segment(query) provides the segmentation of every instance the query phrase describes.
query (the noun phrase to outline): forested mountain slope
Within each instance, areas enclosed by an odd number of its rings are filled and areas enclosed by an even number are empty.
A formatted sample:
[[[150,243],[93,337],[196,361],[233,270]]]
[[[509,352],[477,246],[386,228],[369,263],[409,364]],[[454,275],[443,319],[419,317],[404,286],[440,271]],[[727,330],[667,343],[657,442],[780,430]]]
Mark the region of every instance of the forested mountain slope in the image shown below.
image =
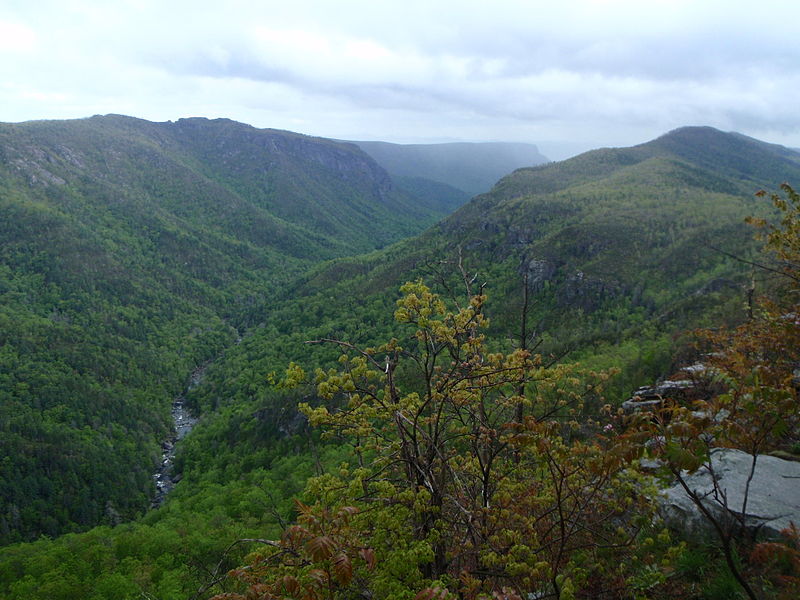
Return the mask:
[[[335,258],[289,280],[310,262],[297,255],[278,274],[268,252],[249,240],[237,246],[264,261],[258,269],[216,273],[230,281],[193,283],[192,293],[180,294],[170,282],[198,282],[165,259],[141,276],[120,257],[132,252],[112,253],[119,235],[100,237],[93,247],[70,250],[72,257],[96,256],[97,273],[116,272],[133,290],[150,289],[149,304],[108,302],[99,275],[75,291],[54,316],[49,302],[63,297],[62,282],[50,283],[57,274],[15,276],[60,257],[42,240],[35,253],[17,252],[26,269],[8,266],[4,291],[5,327],[29,319],[36,325],[19,330],[41,332],[23,347],[5,340],[2,375],[16,372],[8,363],[41,350],[40,362],[3,385],[12,407],[2,417],[16,456],[27,457],[47,477],[58,471],[51,461],[72,459],[58,449],[85,442],[97,455],[116,456],[107,437],[117,431],[119,442],[130,439],[127,431],[64,409],[30,408],[34,395],[22,396],[32,381],[41,399],[79,373],[87,372],[86,391],[98,390],[94,402],[112,416],[116,401],[136,409],[135,421],[141,424],[143,403],[110,393],[138,388],[128,384],[137,377],[163,386],[149,391],[154,423],[164,430],[165,400],[182,382],[167,379],[217,352],[236,335],[219,315],[233,313],[249,329],[210,366],[202,384],[189,393],[189,403],[202,414],[200,423],[181,445],[176,464],[184,477],[164,506],[135,522],[0,550],[0,593],[12,598],[78,597],[131,598],[146,594],[162,598],[205,597],[196,590],[218,573],[239,564],[247,545],[221,556],[236,538],[270,538],[293,516],[291,500],[309,475],[347,459],[348,449],[308,436],[295,408],[299,401],[319,402],[318,398],[277,386],[290,359],[309,369],[336,361],[336,347],[304,344],[307,339],[338,338],[365,347],[399,334],[392,317],[400,283],[420,276],[446,296],[464,297],[459,262],[475,286],[486,283],[491,346],[504,350],[519,344],[525,284],[528,292],[527,332],[540,341],[536,351],[582,361],[589,367],[620,368],[606,396],[617,405],[632,388],[669,371],[677,334],[689,327],[740,319],[751,269],[714,248],[751,258],[757,250],[744,216],[769,213],[768,202],[752,195],[762,186],[773,190],[781,181],[800,181],[800,156],[783,148],[707,128],[686,128],[633,148],[596,150],[560,163],[518,170],[422,235],[360,256]],[[50,216],[52,233],[67,218],[42,194],[23,203],[32,214]],[[152,456],[159,433],[143,429],[124,465]],[[127,368],[106,374],[91,370],[109,356],[133,356],[138,348],[151,363],[130,359]],[[58,381],[32,376],[50,364],[48,348],[60,356]],[[25,505],[2,506],[7,528]],[[27,427],[48,441],[37,446],[20,434]],[[159,315],[172,308],[166,321],[147,325],[146,310]],[[64,499],[44,489],[39,506]],[[80,235],[93,241],[97,226],[83,226]],[[60,489],[74,490],[82,475],[75,474]],[[208,252],[208,262],[240,255]],[[69,302],[87,302],[88,309],[70,308]],[[115,497],[110,508],[122,512],[121,500]],[[207,237],[196,248],[216,248]],[[75,442],[56,437],[74,431]],[[79,331],[103,331],[81,339]],[[108,505],[90,505],[99,515]],[[187,231],[180,240],[197,240]],[[147,328],[130,338],[142,322]],[[96,501],[93,491],[81,501]]]
[[[533,144],[493,142],[479,143],[399,144],[370,141],[359,141],[354,143],[371,156],[394,177],[407,178],[422,178],[451,186],[460,190],[471,196],[488,191],[499,179],[517,168],[538,165],[549,161]]]
[[[244,398],[238,383],[246,371],[250,390],[288,359],[313,363],[323,359],[323,349],[301,344],[306,338],[337,337],[368,345],[391,335],[392,306],[401,282],[421,276],[432,285],[445,280],[455,293],[462,289],[456,267],[459,257],[467,273],[486,285],[494,332],[499,344],[518,339],[525,281],[528,288],[527,332],[540,339],[539,350],[623,369],[615,393],[623,395],[634,385],[665,373],[671,364],[673,334],[698,325],[740,318],[750,269],[724,252],[748,257],[755,249],[750,228],[744,224],[744,217],[770,210],[754,193],[761,187],[774,188],[780,181],[800,179],[800,154],[742,136],[704,128],[684,128],[633,148],[595,150],[563,162],[519,170],[501,180],[490,193],[479,196],[418,238],[366,256],[336,260],[305,275],[291,292],[292,298],[274,308],[263,325],[227,356],[232,370],[225,376],[221,362],[211,385],[196,392],[207,407]]]
[[[227,120],[188,119],[162,124],[113,115],[73,121],[48,121],[0,125],[0,487],[0,543],[67,531],[135,515],[148,506],[153,462],[159,459],[158,446],[169,430],[169,406],[191,370],[234,341],[237,329],[257,319],[280,287],[314,262],[373,249],[420,230],[440,215],[394,188],[387,173],[355,146],[279,131],[261,130]]]
[[[272,248],[290,256],[318,258],[369,250],[415,230],[415,220],[438,218],[393,188],[387,173],[355,146],[283,131],[259,129],[229,120],[183,119],[176,122],[155,123],[123,116],[110,115],[74,121],[47,121],[4,125],[0,131],[3,163],[8,181],[25,182],[40,192],[47,190],[52,199],[73,190],[91,198],[113,189],[116,203],[106,210],[143,212],[155,208],[196,224],[213,225],[218,234],[234,235],[260,247]]]

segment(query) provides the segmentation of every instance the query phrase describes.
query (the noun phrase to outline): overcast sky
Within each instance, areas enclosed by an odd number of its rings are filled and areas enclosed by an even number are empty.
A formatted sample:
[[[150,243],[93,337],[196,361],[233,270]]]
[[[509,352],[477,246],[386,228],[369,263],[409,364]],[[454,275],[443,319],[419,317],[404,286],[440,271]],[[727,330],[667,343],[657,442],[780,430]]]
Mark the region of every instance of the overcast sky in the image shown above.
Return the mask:
[[[517,141],[537,143],[551,159],[598,146],[623,146],[643,142],[682,125],[709,125],[800,148],[800,3],[795,0],[663,0],[549,0],[388,0],[258,0],[1,0],[0,5],[0,121],[83,117],[116,112],[161,122],[191,116],[226,117],[256,125],[344,139],[376,139],[403,143],[451,141]]]

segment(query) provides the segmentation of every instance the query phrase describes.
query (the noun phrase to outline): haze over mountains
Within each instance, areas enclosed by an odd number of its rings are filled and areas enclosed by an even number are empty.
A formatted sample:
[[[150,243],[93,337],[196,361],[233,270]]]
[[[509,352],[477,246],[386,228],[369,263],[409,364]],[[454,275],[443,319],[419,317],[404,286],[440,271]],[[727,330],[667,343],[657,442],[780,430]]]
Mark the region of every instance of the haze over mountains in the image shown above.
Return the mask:
[[[32,574],[37,557],[69,543],[83,550],[114,547],[113,559],[87,567],[87,579],[113,575],[170,598],[196,590],[199,575],[176,561],[155,569],[160,557],[197,545],[195,559],[205,565],[237,536],[276,525],[291,508],[287,498],[277,499],[271,513],[260,484],[274,485],[283,456],[306,456],[292,393],[275,388],[273,376],[294,359],[312,369],[336,359],[335,353],[302,344],[306,339],[333,336],[371,345],[395,334],[392,312],[400,283],[419,277],[447,286],[458,281],[457,261],[488,284],[494,343],[504,347],[516,334],[524,284],[533,298],[530,321],[544,352],[581,358],[593,366],[623,369],[612,389],[618,395],[670,369],[675,334],[689,327],[738,319],[747,269],[711,246],[746,254],[756,251],[743,217],[769,211],[752,193],[800,178],[800,153],[706,127],[683,128],[633,148],[599,149],[550,165],[531,145],[400,146],[375,142],[346,143],[253,127],[227,120],[186,119],[162,124],[113,115],[75,121],[44,121],[0,126],[0,457],[0,542],[7,544],[133,519],[145,513],[153,492],[151,474],[170,426],[169,407],[192,370],[214,358],[203,383],[189,393],[189,402],[203,417],[177,459],[184,478],[174,493],[176,501],[125,527],[8,550],[0,559],[0,592],[10,598],[33,596],[36,585],[11,587]],[[143,551],[130,540],[157,531],[164,537]],[[465,204],[463,193],[485,192],[496,172],[496,186]],[[215,542],[187,542],[185,530]],[[283,475],[289,495],[300,484]],[[57,572],[40,564],[37,579]]]
[[[490,143],[396,144],[381,142],[353,141],[393,176],[427,179],[452,186],[471,196],[486,192],[502,177],[517,168],[539,165],[548,161],[533,144],[511,143]]]

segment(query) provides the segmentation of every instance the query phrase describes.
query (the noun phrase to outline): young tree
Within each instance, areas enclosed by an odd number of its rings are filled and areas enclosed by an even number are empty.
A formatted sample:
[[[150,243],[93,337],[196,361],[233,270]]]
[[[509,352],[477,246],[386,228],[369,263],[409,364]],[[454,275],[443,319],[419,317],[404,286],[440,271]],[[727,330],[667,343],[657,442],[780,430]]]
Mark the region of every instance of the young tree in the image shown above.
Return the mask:
[[[279,590],[285,598],[332,598],[365,595],[375,598],[445,597],[452,592],[464,598],[517,598],[533,592],[540,597],[569,598],[623,588],[637,564],[629,558],[641,520],[647,521],[648,499],[637,475],[626,466],[632,451],[628,441],[580,414],[584,398],[600,394],[601,374],[580,374],[574,366],[543,367],[540,358],[521,348],[507,354],[490,350],[483,332],[487,324],[484,293],[470,294],[466,305],[453,311],[421,281],[404,285],[395,317],[411,331],[404,343],[394,339],[378,347],[361,349],[340,340],[317,340],[337,344],[344,350],[339,369],[316,373],[317,393],[329,401],[326,407],[301,406],[311,423],[353,447],[354,464],[310,481],[307,492],[312,501],[302,511],[301,520],[327,524],[324,556],[306,541],[303,550],[284,540],[241,573],[257,573],[259,589]],[[326,590],[301,582],[312,573],[323,572]],[[329,561],[337,555],[347,567],[344,578]],[[300,585],[285,586],[287,564]],[[330,519],[347,508],[347,523]],[[343,535],[359,542],[337,542]],[[526,407],[520,421],[519,406]]]

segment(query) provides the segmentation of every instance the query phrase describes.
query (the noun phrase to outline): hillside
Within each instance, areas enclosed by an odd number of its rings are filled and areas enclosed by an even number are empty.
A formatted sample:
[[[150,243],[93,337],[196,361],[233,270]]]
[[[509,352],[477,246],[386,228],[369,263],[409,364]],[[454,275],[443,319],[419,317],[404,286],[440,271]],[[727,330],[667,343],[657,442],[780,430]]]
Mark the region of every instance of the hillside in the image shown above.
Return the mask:
[[[448,185],[460,190],[471,196],[489,191],[499,179],[517,168],[533,166],[548,162],[547,158],[540,154],[537,147],[533,144],[513,143],[453,143],[431,144],[394,144],[382,142],[353,141],[394,177],[422,178]]]
[[[354,146],[285,132],[258,129],[226,120],[187,119],[162,124],[114,115],[73,121],[48,121],[0,125],[0,450],[5,458],[0,464],[0,543],[61,533],[138,514],[147,507],[153,490],[151,475],[160,444],[170,430],[170,399],[180,392],[189,373],[235,340],[237,329],[257,320],[276,292],[294,276],[319,260],[371,250],[421,230],[441,215],[394,188],[387,173]]]
[[[468,201],[471,197],[468,193],[450,185],[422,177],[394,175],[392,180],[396,187],[411,196],[424,202],[433,210],[437,210],[445,215],[449,215]]]
[[[154,206],[175,216],[214,226],[217,232],[298,258],[322,258],[372,249],[413,231],[418,220],[434,221],[441,213],[431,213],[394,189],[388,176],[377,164],[354,146],[282,131],[262,130],[224,119],[182,119],[176,122],[154,123],[128,117],[111,115],[75,121],[30,122],[2,127],[3,164],[11,184],[25,183],[37,190],[74,190],[89,198],[112,189],[125,208],[141,211]]]

